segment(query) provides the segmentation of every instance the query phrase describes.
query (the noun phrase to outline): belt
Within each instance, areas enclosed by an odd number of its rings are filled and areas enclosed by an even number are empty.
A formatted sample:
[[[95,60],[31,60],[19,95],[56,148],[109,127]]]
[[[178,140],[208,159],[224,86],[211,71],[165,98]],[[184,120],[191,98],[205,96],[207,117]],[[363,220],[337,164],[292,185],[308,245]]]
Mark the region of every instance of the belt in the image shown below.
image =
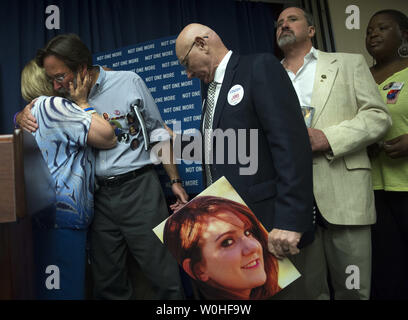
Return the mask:
[[[153,165],[147,165],[143,167],[127,173],[121,174],[115,176],[101,177],[96,177],[99,186],[106,187],[110,187],[117,186],[126,182],[152,169],[153,169]]]

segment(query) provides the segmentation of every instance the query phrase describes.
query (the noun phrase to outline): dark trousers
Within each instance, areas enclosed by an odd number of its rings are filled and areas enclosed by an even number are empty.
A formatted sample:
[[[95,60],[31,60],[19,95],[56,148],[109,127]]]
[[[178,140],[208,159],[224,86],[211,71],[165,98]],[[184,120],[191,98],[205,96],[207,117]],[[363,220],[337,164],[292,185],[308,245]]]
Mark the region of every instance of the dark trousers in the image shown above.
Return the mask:
[[[94,295],[96,299],[131,299],[133,292],[133,287],[129,276],[127,258],[129,252],[133,256],[141,270],[150,282],[154,293],[153,299],[183,299],[184,295],[181,282],[178,264],[152,230],[155,227],[168,217],[168,213],[165,199],[156,172],[151,169],[120,185],[109,187],[102,187],[95,193],[95,214],[91,229],[91,245],[90,249],[91,265],[94,287]]]
[[[371,299],[408,299],[408,192],[391,192],[380,190],[382,191],[375,191],[375,200],[377,215],[377,220],[376,224],[372,226],[372,247],[373,251],[372,272],[372,284]]]

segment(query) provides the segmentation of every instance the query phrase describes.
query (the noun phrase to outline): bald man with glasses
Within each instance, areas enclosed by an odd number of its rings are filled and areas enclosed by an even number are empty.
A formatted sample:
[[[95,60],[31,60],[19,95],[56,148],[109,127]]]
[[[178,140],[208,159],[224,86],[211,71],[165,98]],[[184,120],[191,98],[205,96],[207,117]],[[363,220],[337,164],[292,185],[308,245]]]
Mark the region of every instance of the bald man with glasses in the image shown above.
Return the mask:
[[[241,56],[227,49],[216,32],[204,25],[194,23],[185,27],[176,39],[176,52],[179,62],[185,67],[188,78],[198,78],[209,86],[203,113],[201,128],[205,139],[203,154],[208,155],[213,151],[213,159],[204,159],[204,178],[207,186],[221,177],[225,176],[260,220],[269,232],[269,249],[279,258],[299,253],[299,248],[311,242],[313,238],[312,155],[306,128],[296,94],[288,76],[278,60],[271,54],[258,54],[247,56]],[[237,164],[228,164],[228,143],[224,144],[224,149],[220,151],[212,145],[211,130],[220,129],[224,132],[232,129],[236,133],[241,129],[245,129],[245,140],[249,141],[250,129],[257,130],[258,147],[256,157],[258,170],[254,174],[246,175],[239,174],[244,166]],[[222,163],[211,160],[223,159]]]

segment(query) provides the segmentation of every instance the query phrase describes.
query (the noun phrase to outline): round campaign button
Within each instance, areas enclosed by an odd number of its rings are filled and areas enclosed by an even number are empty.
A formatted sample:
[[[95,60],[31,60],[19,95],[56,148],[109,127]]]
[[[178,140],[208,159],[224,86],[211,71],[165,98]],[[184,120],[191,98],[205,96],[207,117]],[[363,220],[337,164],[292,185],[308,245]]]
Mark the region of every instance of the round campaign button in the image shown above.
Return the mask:
[[[134,139],[131,141],[131,145],[130,146],[132,150],[136,150],[139,146],[140,143],[139,143],[138,139]]]
[[[229,90],[228,95],[228,103],[232,106],[234,106],[241,102],[244,96],[244,90],[242,86],[238,84],[236,85],[235,85]]]

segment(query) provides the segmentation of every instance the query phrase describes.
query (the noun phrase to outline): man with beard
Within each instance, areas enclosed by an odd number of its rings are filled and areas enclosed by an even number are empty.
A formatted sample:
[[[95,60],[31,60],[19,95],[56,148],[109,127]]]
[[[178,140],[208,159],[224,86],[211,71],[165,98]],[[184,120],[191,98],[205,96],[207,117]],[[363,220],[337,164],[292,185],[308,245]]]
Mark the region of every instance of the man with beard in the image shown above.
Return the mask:
[[[315,49],[311,44],[315,31],[311,15],[299,8],[293,7],[284,10],[278,18],[276,34],[277,42],[285,57],[281,62],[292,81],[302,107],[315,109],[308,133],[313,153],[313,183],[317,221],[315,240],[297,256],[291,258],[303,276],[283,291],[281,297],[296,299],[329,299],[330,295],[328,278],[329,273],[334,299],[368,299],[370,292],[371,262],[371,240],[370,227],[376,220],[372,187],[370,162],[365,148],[382,138],[391,124],[390,117],[364,59],[361,55],[340,53],[326,53]]]
[[[150,152],[145,151],[143,139],[136,145],[128,139],[111,150],[98,152],[96,160],[96,178],[99,188],[95,194],[95,213],[91,228],[90,240],[91,264],[95,297],[99,299],[130,299],[133,293],[126,262],[128,251],[132,254],[142,271],[152,284],[155,299],[182,299],[184,295],[177,263],[168,251],[156,238],[152,229],[168,217],[167,205],[156,173],[153,167]],[[45,48],[38,51],[36,59],[38,65],[45,68],[45,72],[55,91],[64,96],[69,97],[69,88],[75,86],[74,78],[79,74],[82,79],[88,73],[92,81],[88,93],[88,103],[116,126],[117,135],[128,132],[130,124],[127,116],[131,111],[131,104],[140,98],[143,102],[145,120],[149,130],[150,142],[167,141],[171,139],[165,128],[158,109],[147,87],[141,78],[133,72],[123,71],[105,71],[101,66],[93,66],[91,52],[75,33],[57,36],[49,41]],[[183,188],[175,165],[162,163],[171,181],[173,192],[178,200],[172,208],[187,202],[188,197]],[[17,123],[26,130],[34,131],[38,127],[28,105],[17,117]]]

